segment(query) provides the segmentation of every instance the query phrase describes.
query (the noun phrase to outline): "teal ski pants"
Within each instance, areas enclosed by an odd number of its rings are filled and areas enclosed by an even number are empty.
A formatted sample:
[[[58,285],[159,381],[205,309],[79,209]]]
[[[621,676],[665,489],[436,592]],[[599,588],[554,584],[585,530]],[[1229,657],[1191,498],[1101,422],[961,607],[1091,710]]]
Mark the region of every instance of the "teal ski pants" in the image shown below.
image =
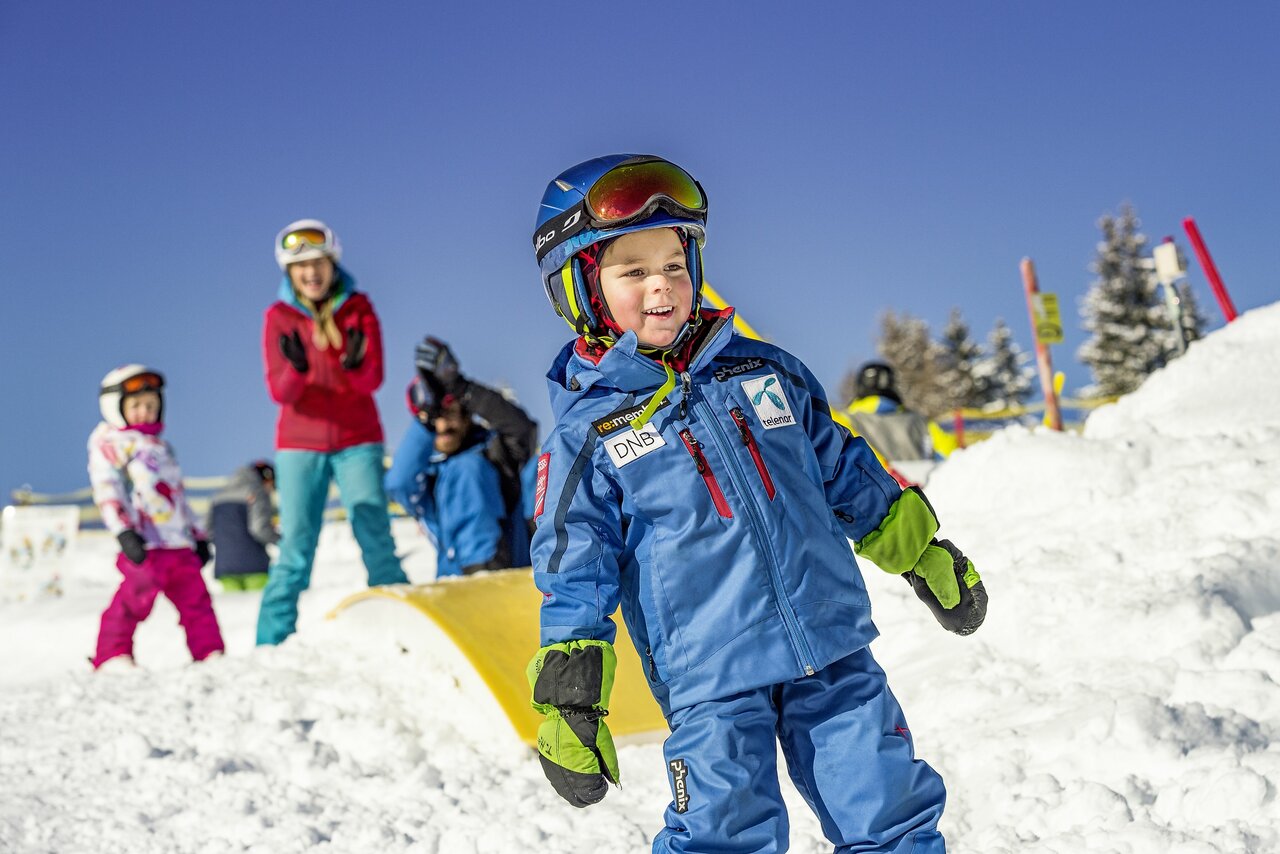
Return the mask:
[[[337,483],[341,501],[361,550],[370,586],[408,582],[395,553],[383,484],[383,444],[371,442],[330,453],[295,450],[278,450],[275,465],[275,479],[279,502],[281,536],[278,560],[269,568],[269,577],[263,592],[257,627],[257,644],[274,646],[296,630],[298,597],[308,588],[331,479]]]

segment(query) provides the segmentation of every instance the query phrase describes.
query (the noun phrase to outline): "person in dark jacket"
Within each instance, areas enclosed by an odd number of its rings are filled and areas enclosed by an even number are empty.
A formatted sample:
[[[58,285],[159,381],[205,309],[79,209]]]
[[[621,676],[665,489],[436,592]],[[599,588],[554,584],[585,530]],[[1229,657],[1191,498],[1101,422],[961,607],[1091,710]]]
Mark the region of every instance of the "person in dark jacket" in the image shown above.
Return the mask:
[[[529,533],[521,499],[521,475],[536,446],[537,426],[519,406],[506,399],[501,393],[463,376],[448,345],[430,336],[415,348],[415,363],[418,375],[408,389],[408,402],[414,420],[396,452],[386,479],[387,492],[422,523],[437,549],[437,578],[529,564]]]
[[[266,585],[270,560],[265,546],[279,542],[280,537],[273,523],[274,466],[264,460],[258,460],[236,471],[225,486],[211,498],[207,527],[212,534],[214,549],[214,577],[221,583],[224,590],[259,590]]]

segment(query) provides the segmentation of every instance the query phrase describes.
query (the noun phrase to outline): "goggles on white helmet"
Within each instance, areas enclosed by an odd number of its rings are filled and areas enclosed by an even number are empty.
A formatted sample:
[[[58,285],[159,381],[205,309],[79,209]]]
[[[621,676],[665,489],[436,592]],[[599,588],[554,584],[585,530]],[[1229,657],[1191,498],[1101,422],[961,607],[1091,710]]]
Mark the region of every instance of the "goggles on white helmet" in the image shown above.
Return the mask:
[[[274,249],[276,261],[283,271],[290,264],[322,257],[329,257],[335,264],[340,261],[342,252],[341,244],[336,235],[324,222],[314,219],[302,219],[294,222],[284,228],[277,236]]]
[[[130,395],[150,391],[155,392],[161,396],[161,405],[163,409],[163,398],[164,378],[159,372],[140,364],[131,364],[113,370],[104,377],[100,385],[99,396],[100,411],[105,421],[113,426],[123,429],[128,426],[123,413],[123,399]]]

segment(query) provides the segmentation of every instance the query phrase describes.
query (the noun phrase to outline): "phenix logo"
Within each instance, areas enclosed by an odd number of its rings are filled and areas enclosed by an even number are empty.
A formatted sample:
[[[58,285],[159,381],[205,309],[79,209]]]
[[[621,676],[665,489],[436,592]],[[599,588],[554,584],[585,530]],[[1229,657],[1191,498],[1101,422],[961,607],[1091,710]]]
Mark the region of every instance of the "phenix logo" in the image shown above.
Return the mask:
[[[686,781],[688,774],[688,770],[685,760],[677,759],[670,762],[669,766],[673,781],[675,810],[678,814],[687,812],[690,800]]]
[[[765,363],[763,359],[755,358],[750,358],[733,365],[718,367],[714,373],[714,377],[716,381],[723,382],[741,374],[764,367]]]

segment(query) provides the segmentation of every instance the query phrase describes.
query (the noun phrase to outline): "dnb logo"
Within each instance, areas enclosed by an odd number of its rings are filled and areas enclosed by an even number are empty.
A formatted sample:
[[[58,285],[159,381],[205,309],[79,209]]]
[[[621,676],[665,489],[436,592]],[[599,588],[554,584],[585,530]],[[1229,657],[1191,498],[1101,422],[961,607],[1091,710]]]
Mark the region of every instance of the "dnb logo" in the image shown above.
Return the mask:
[[[632,429],[619,430],[602,439],[607,451],[616,466],[620,468],[664,446],[665,442],[660,432],[652,422],[648,422],[638,430]]]
[[[684,759],[675,759],[668,764],[672,776],[673,784],[675,812],[680,813],[686,813],[689,807],[689,796],[687,784],[688,768]]]
[[[770,374],[765,376],[742,381],[742,388],[751,403],[762,426],[769,430],[793,425],[797,423],[776,374]]]

